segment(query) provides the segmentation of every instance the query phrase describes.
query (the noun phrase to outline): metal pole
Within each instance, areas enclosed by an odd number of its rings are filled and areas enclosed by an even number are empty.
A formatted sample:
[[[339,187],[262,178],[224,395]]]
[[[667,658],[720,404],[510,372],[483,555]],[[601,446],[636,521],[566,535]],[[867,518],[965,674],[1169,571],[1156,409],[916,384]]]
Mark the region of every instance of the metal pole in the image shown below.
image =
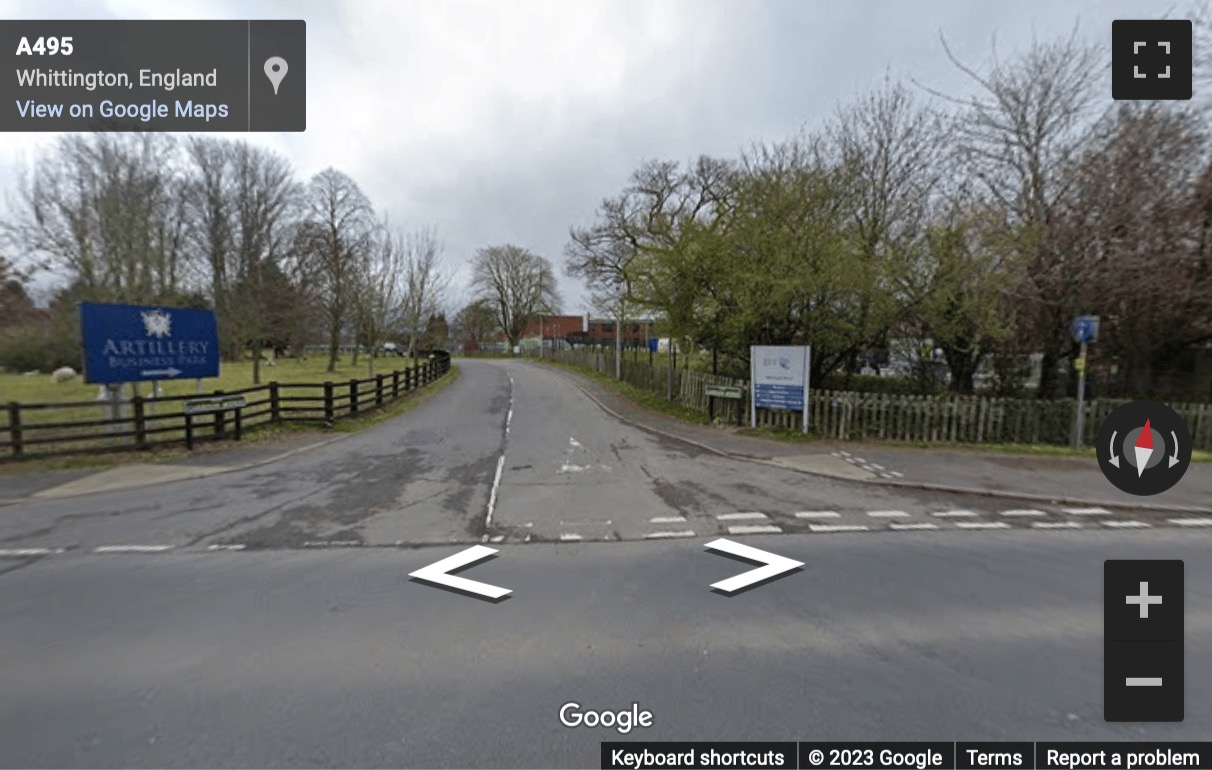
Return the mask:
[[[1080,362],[1077,401],[1077,408],[1075,430],[1075,448],[1081,449],[1083,444],[1085,391],[1087,346],[1087,342],[1083,341],[1080,348]]]
[[[616,340],[615,351],[616,355],[615,364],[615,375],[617,380],[622,380],[622,326],[624,314],[622,300],[620,300],[618,316],[616,323]]]
[[[673,353],[673,340],[671,336],[667,341],[669,366],[668,369],[667,400],[673,402],[674,371],[675,367]]]

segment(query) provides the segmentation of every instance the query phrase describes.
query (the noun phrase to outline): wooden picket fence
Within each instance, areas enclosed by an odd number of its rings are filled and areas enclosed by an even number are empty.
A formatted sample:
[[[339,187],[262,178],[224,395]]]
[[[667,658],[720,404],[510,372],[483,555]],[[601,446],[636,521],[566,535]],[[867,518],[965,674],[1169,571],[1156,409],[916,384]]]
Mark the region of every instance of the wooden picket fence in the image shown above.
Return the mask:
[[[933,443],[1038,444],[1066,445],[1072,443],[1076,403],[1074,398],[1047,400],[954,395],[926,396],[827,390],[809,392],[809,432],[819,437],[847,440],[878,439]],[[709,385],[743,387],[746,397],[741,401],[715,398],[715,420],[735,424],[738,416],[749,425],[748,381],[679,369],[674,372],[674,400],[681,404],[707,413],[711,403],[705,391]],[[1190,428],[1193,448],[1212,451],[1212,403],[1169,403]],[[660,365],[649,366],[646,361],[634,361],[624,354],[623,379],[633,385],[660,394],[668,394],[668,370]],[[1098,429],[1107,416],[1127,399],[1098,399],[1085,404],[1084,441],[1088,446],[1096,442]],[[556,359],[611,374],[615,371],[612,351],[560,351]],[[755,414],[758,427],[802,431],[802,412],[759,408]]]

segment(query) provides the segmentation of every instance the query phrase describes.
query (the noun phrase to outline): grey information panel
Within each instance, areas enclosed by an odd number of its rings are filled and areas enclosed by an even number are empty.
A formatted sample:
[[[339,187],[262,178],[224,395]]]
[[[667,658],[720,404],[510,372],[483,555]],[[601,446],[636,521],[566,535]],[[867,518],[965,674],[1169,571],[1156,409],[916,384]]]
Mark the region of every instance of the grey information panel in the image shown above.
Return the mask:
[[[300,20],[86,21],[0,21],[0,55],[7,65],[0,79],[0,132],[118,131],[213,132],[300,132],[306,129],[306,23]]]

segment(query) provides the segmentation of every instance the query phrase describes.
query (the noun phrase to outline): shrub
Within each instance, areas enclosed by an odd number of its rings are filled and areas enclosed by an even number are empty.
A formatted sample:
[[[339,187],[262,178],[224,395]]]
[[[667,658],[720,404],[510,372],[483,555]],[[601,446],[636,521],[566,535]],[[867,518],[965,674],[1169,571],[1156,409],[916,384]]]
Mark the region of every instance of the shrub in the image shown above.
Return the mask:
[[[61,331],[51,324],[32,324],[11,328],[0,332],[0,365],[10,371],[33,371],[50,372],[63,367],[71,367],[79,371],[83,367],[80,345],[73,335]]]

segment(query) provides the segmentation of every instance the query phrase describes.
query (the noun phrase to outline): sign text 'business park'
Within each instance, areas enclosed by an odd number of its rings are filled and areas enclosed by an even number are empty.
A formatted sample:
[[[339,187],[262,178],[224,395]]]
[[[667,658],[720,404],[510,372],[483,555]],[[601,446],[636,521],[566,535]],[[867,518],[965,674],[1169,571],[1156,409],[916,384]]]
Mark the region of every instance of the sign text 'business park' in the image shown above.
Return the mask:
[[[219,376],[219,351],[216,319],[213,311],[205,310],[112,304],[81,303],[80,311],[84,348],[85,378],[87,382],[106,384],[174,379],[199,379]]]

